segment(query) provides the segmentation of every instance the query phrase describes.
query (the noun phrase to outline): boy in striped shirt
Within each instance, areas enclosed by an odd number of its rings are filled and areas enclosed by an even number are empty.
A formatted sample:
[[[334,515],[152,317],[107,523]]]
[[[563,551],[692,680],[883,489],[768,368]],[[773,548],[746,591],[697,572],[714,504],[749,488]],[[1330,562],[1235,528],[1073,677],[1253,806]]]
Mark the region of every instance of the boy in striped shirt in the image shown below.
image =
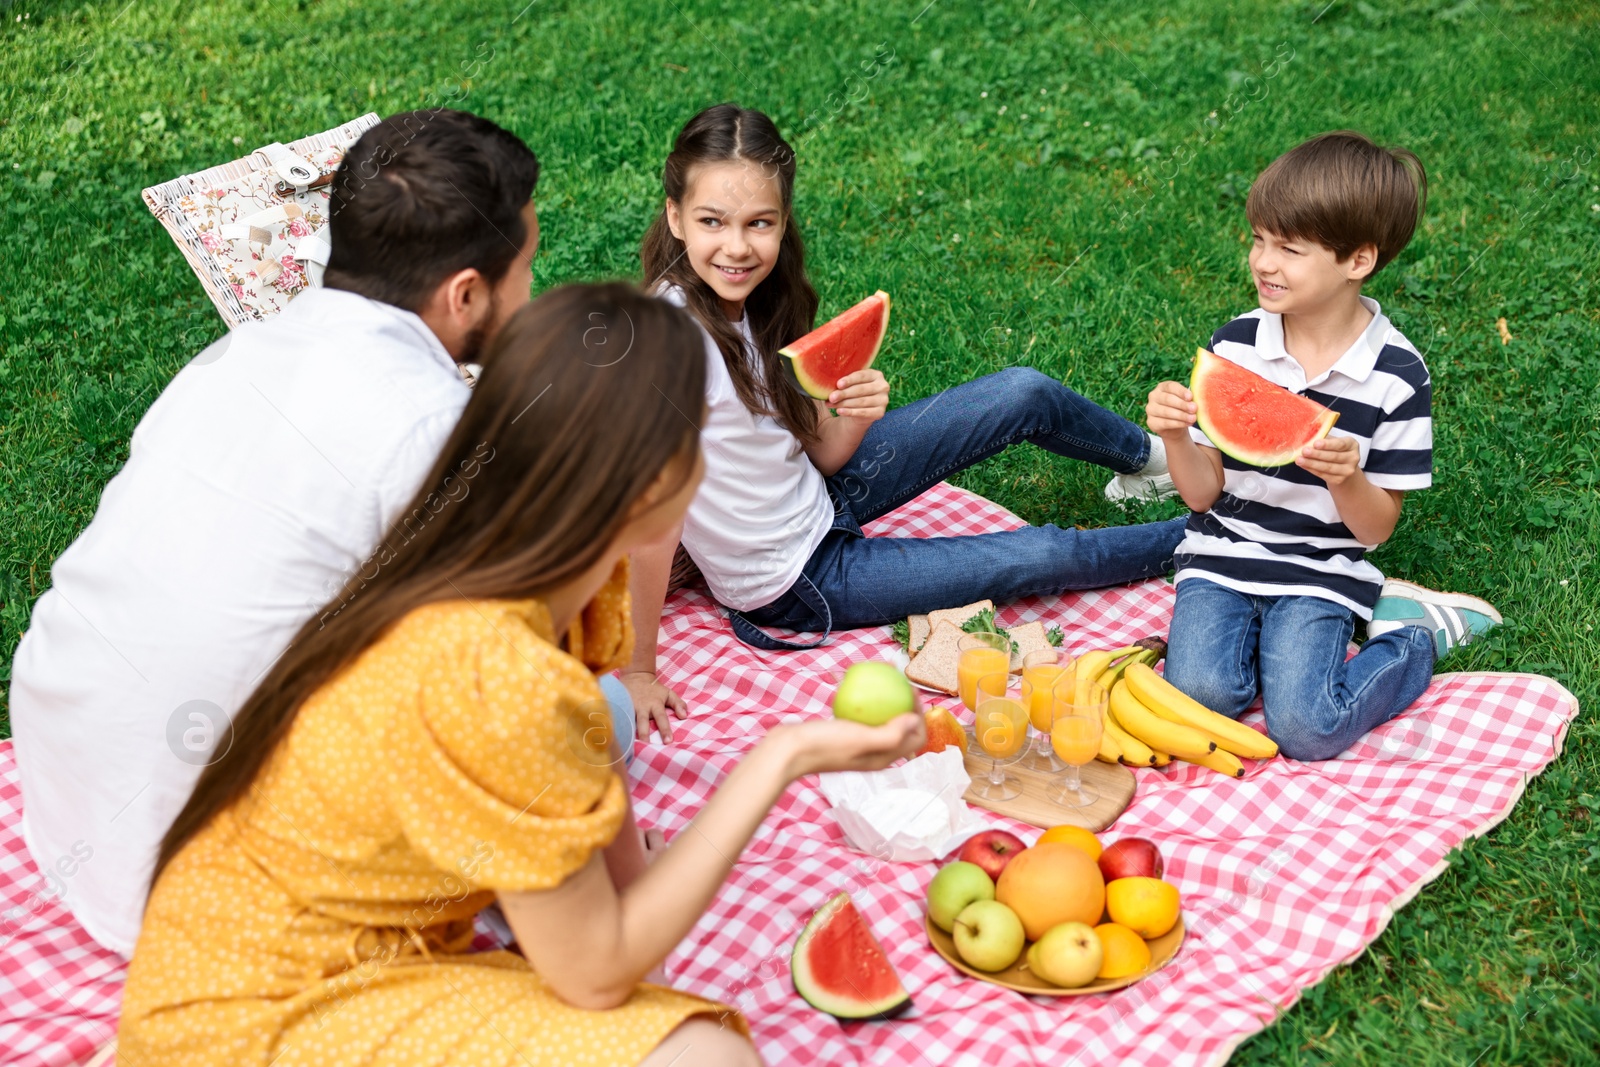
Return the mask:
[[[1360,287],[1408,244],[1426,201],[1426,175],[1416,156],[1402,148],[1384,148],[1349,130],[1315,137],[1275,160],[1252,185],[1246,207],[1253,239],[1249,262],[1261,307],[1217,329],[1209,346],[1218,355],[1340,413],[1330,436],[1307,446],[1293,465],[1261,469],[1222,455],[1198,427],[1192,394],[1180,382],[1162,382],[1149,395],[1146,424],[1163,440],[1173,482],[1193,513],[1175,558],[1177,594],[1166,677],[1187,694],[1220,713],[1237,717],[1261,694],[1269,733],[1289,758],[1329,759],[1410,705],[1427,688],[1437,656],[1501,621],[1483,600],[1386,581],[1364,556],[1395,530],[1405,493],[1432,484],[1431,382],[1422,358]],[[1344,656],[1356,616],[1369,621],[1368,641],[1348,664]]]

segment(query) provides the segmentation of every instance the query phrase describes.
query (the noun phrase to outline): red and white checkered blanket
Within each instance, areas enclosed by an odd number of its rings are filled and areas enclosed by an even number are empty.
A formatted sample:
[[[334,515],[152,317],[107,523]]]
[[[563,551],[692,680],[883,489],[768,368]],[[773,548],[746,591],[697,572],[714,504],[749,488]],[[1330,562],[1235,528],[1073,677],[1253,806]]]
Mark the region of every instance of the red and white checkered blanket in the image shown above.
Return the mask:
[[[1187,764],[1139,772],[1136,799],[1104,836],[1145,835],[1162,845],[1169,879],[1181,889],[1188,937],[1175,961],[1144,982],[1104,997],[1030,998],[963,977],[933,953],[923,932],[923,896],[935,863],[887,863],[848,849],[814,780],[792,786],[763,825],[709,911],[666,964],[672,983],[744,1010],[768,1064],[1019,1065],[1216,1064],[1334,967],[1354,959],[1381,933],[1392,914],[1444,868],[1448,851],[1506,817],[1528,780],[1557,755],[1577,702],[1562,686],[1538,675],[1440,675],[1416,706],[1336,761],[1257,763],[1237,782]],[[827,647],[804,653],[764,653],[741,645],[705,596],[681,591],[670,600],[662,624],[662,676],[692,707],[671,745],[640,746],[631,777],[640,821],[673,834],[691,818],[731,766],[773,724],[792,715],[823,715],[842,668],[891,646],[886,628],[836,634]],[[0,1045],[7,1063],[56,1066],[81,1062],[113,1029],[124,971],[117,956],[96,946],[59,906],[21,845],[15,768],[8,743],[0,745]],[[791,988],[787,966],[794,939],[813,911],[839,890],[849,891],[914,996],[914,1010],[891,1022],[842,1024],[808,1007]],[[1005,625],[1037,617],[1064,627],[1069,652],[1164,633],[1173,603],[1170,585],[1152,583],[1008,605],[999,615]],[[980,534],[1022,523],[983,498],[943,485],[868,528],[876,536]]]

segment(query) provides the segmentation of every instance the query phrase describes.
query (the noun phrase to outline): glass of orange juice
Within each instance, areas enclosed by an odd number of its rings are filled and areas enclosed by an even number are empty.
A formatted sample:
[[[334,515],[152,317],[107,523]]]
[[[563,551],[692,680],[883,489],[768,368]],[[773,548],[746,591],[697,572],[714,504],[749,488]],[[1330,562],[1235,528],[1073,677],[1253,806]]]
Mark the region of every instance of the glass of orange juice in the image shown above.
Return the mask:
[[[958,693],[963,704],[973,713],[977,712],[976,691],[977,680],[987,675],[1009,671],[1010,657],[1010,639],[1000,634],[981,632],[966,635],[958,641]]]
[[[1053,649],[1032,651],[1023,657],[1021,693],[1023,702],[1028,708],[1031,724],[1035,731],[1033,749],[1022,761],[1023,766],[1050,774],[1058,774],[1066,767],[1055,755],[1051,747],[1050,737],[1053,720],[1054,689],[1071,670],[1060,663],[1060,653]]]
[[[1068,675],[1053,689],[1051,739],[1052,750],[1065,766],[1061,787],[1047,795],[1052,802],[1068,808],[1087,808],[1099,800],[1099,794],[1083,786],[1080,769],[1097,756],[1102,735],[1107,698],[1104,688],[1092,682],[1082,682]]]
[[[1020,780],[1002,771],[1002,761],[1009,762],[1022,752],[1028,741],[1029,712],[1018,695],[1009,690],[1010,673],[1005,670],[976,677],[974,685],[975,701],[974,737],[980,750],[992,758],[987,778],[973,784],[973,794],[981,799],[996,801],[1013,799],[1021,794]]]

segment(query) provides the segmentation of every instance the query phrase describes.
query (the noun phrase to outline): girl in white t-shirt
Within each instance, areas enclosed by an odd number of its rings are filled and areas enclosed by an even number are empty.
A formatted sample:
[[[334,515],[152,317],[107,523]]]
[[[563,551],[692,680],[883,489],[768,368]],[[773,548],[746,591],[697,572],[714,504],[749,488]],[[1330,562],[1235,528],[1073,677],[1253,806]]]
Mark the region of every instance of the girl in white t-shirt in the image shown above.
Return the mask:
[[[1045,526],[968,538],[868,538],[860,528],[948,477],[1022,440],[1118,472],[1118,491],[1170,488],[1160,443],[1131,422],[1030,368],[1011,368],[888,412],[889,384],[880,370],[868,369],[841,378],[826,401],[813,400],[798,387],[777,350],[813,329],[819,300],[806,275],[802,237],[792,213],[795,155],[765,114],[724,103],[700,112],[681,130],[663,169],[664,208],[643,240],[644,284],[692,312],[705,331],[708,367],[704,429],[705,479],[685,518],[680,540],[743,641],[763,649],[813,648],[833,629],[881,624],[913,614],[988,598],[1002,600],[1124,583],[1167,571],[1184,521],[1082,531]],[[669,712],[683,717],[686,706],[655,679],[655,640],[675,546],[634,555],[635,655],[622,679],[634,699],[640,738],[648,737],[651,722],[670,739]],[[778,640],[761,629],[769,625],[821,635],[806,644]]]

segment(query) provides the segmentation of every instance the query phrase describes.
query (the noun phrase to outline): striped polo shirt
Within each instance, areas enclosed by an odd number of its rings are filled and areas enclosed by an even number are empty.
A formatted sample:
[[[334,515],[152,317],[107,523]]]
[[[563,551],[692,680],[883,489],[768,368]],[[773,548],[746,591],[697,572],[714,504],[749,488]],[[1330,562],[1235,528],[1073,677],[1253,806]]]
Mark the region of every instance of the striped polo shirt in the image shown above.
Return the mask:
[[[1336,602],[1368,620],[1381,591],[1382,575],[1365,557],[1367,550],[1342,521],[1324,480],[1293,464],[1263,469],[1223,455],[1224,491],[1209,511],[1192,515],[1176,555],[1177,583],[1196,576],[1250,594],[1315,596]],[[1432,482],[1431,381],[1421,355],[1387,319],[1377,302],[1363,295],[1361,302],[1374,316],[1366,330],[1329,370],[1309,382],[1301,365],[1285,351],[1282,317],[1259,308],[1226,324],[1211,336],[1212,352],[1339,413],[1331,434],[1358,440],[1362,466],[1368,480],[1381,488],[1406,491],[1427,488]],[[1197,444],[1212,445],[1198,425],[1190,431]]]

